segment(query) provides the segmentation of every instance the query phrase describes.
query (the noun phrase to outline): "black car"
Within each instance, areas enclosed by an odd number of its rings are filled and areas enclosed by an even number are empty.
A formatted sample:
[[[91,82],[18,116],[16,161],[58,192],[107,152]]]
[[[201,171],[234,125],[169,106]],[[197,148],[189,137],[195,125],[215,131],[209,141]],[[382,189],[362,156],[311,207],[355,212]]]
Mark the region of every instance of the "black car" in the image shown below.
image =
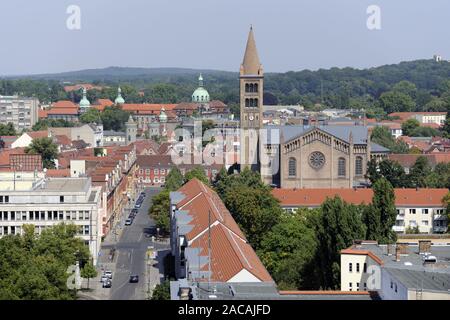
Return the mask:
[[[129,281],[131,283],[138,283],[139,281],[139,276],[137,275],[131,275]]]
[[[137,214],[139,212],[138,209],[134,209],[130,212],[133,214]]]
[[[145,192],[141,192],[140,196],[143,197],[147,196],[146,195]]]
[[[103,282],[102,287],[105,288],[111,288],[112,286],[112,281],[109,279],[107,279],[107,280]]]

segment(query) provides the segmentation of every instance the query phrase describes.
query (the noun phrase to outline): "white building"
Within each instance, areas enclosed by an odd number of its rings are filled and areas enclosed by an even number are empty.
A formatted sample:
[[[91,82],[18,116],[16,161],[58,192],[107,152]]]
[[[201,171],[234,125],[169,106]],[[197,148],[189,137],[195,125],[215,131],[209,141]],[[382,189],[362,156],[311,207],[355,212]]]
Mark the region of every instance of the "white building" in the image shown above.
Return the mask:
[[[447,230],[447,220],[445,214],[445,207],[443,203],[443,198],[449,193],[448,189],[407,189],[399,188],[394,190],[395,194],[395,204],[397,211],[397,218],[393,230],[399,233],[406,233],[409,229],[418,228],[420,233],[445,233]],[[334,189],[273,189],[272,193],[280,202],[283,209],[291,212],[300,208],[315,208],[320,207],[327,198],[334,198],[336,195],[346,202],[357,205],[362,204],[371,204],[373,196],[373,189],[361,189],[357,188],[353,189],[336,188]]]
[[[347,249],[341,251],[341,290],[346,292],[351,291],[376,291],[381,299],[386,300],[450,300],[450,245],[432,245],[431,241],[419,241],[419,245],[398,244],[394,245],[380,245],[372,241],[359,241]]]
[[[88,245],[94,261],[96,264],[101,242],[101,218],[99,211],[101,198],[101,187],[92,187],[90,178],[44,178],[42,174],[26,173],[2,172],[0,184],[0,236],[12,234],[21,234],[23,225],[30,224],[35,226],[35,230],[38,235],[46,228],[62,223],[73,224],[79,227],[79,237]]]
[[[25,129],[31,130],[33,126],[38,120],[39,99],[33,98],[28,98],[16,96],[0,96],[0,123],[5,124],[12,123],[17,131],[21,131]]]

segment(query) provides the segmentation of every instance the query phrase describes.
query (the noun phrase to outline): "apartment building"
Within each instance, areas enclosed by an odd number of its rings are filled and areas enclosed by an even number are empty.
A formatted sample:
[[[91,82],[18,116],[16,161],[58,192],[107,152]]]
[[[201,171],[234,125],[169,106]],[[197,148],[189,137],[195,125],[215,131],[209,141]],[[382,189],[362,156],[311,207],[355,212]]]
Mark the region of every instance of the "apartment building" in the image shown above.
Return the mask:
[[[397,218],[393,230],[399,233],[405,233],[410,229],[418,227],[420,233],[443,233],[447,231],[447,220],[444,214],[445,210],[443,199],[448,193],[448,189],[395,189],[395,203],[397,210]],[[280,202],[283,209],[292,212],[300,208],[318,208],[328,198],[334,198],[336,195],[346,202],[354,204],[370,204],[372,201],[373,193],[372,189],[363,189],[354,188],[350,189],[275,189],[271,192]]]
[[[273,280],[246,239],[239,227],[217,194],[211,189],[197,179],[193,179],[175,192],[171,192],[170,197],[171,236],[170,240],[171,246],[171,252],[174,257],[176,278],[199,282],[204,282],[208,281],[228,283],[273,283]]]
[[[96,263],[101,242],[101,234],[100,230],[101,224],[99,212],[101,196],[101,187],[92,187],[90,178],[46,178],[44,173],[28,172],[1,172],[0,187],[0,237],[7,235],[22,234],[24,225],[34,225],[36,234],[40,234],[43,230],[61,223],[73,224],[79,227],[79,236],[89,248],[95,263]]]
[[[450,300],[450,245],[435,245],[430,241],[419,241],[418,245],[412,245],[405,243],[399,243],[395,245],[381,245],[373,241],[356,241],[352,246],[341,251],[341,290],[345,292],[352,291],[363,291],[368,290],[378,292],[378,296],[384,300]]]
[[[25,129],[31,130],[33,126],[38,120],[39,100],[35,98],[31,98],[15,96],[0,96],[0,123],[3,124],[12,123],[17,131],[21,131]]]

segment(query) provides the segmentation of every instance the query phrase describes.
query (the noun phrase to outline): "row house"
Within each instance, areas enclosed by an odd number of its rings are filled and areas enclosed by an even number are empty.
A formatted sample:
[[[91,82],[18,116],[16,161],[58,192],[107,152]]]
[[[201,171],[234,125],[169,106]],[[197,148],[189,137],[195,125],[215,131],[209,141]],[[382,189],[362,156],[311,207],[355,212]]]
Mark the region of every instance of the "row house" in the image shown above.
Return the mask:
[[[176,165],[173,161],[171,155],[139,155],[137,158],[138,171],[137,175],[139,184],[145,186],[164,186],[166,179],[172,168],[177,167],[183,175],[197,167],[200,166],[204,169],[206,175],[210,181],[214,180],[216,176],[223,166],[218,164],[207,165],[203,164],[182,164]]]
[[[446,206],[443,202],[443,198],[449,193],[448,189],[395,189],[395,203],[397,210],[397,217],[393,230],[398,233],[406,233],[409,229],[418,228],[420,233],[445,233],[447,230],[447,219],[445,213]],[[360,189],[356,188],[348,189],[343,188],[341,189],[274,189],[272,193],[280,202],[282,208],[289,212],[293,212],[299,208],[318,208],[329,198],[339,197],[345,202],[357,205],[362,204],[368,205],[372,202],[373,194],[372,189]]]

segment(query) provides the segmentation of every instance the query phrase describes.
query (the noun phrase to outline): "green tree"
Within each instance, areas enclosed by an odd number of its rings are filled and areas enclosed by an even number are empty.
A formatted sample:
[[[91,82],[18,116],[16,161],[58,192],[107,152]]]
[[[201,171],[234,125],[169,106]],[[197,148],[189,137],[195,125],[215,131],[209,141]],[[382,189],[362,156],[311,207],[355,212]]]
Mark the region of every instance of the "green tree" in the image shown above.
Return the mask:
[[[13,124],[13,123],[8,122],[10,123],[4,124],[0,124],[0,136],[16,136],[17,134],[17,133]]]
[[[384,147],[389,149],[393,153],[408,153],[409,147],[402,141],[396,141],[390,132],[389,128],[382,126],[378,126],[373,129],[371,136],[371,141],[376,143]]]
[[[315,287],[311,269],[314,263],[314,259],[317,247],[317,239],[314,229],[309,225],[307,216],[313,214],[318,214],[317,210],[299,209],[295,214],[283,213],[279,222],[269,231],[261,242],[261,247],[258,254],[265,266],[276,282],[279,289],[289,290],[306,289],[311,289]]]
[[[264,184],[261,179],[259,174],[246,168],[243,172],[225,177],[224,181],[218,181],[216,185],[218,193],[226,206],[246,236],[251,245],[255,248],[259,248],[261,241],[266,233],[271,230],[272,227],[279,222],[282,210],[277,199],[274,198],[269,187]]]
[[[153,291],[151,300],[169,300],[171,299],[170,294],[170,282],[169,280],[165,280],[160,284],[158,284],[156,285],[154,290]]]
[[[170,207],[170,190],[164,190],[153,198],[151,207],[149,211],[150,216],[155,220],[156,228],[160,228],[161,232],[166,233],[170,232],[170,219],[169,215]]]
[[[41,154],[44,168],[51,169],[55,169],[55,160],[58,155],[58,150],[57,146],[53,142],[51,138],[43,137],[45,138],[41,138],[33,139],[32,143],[24,150],[28,154]]]
[[[403,135],[408,136],[412,136],[411,134],[415,129],[420,127],[420,122],[416,119],[409,119],[403,123],[402,124],[402,129]]]
[[[347,204],[338,197],[326,200],[321,206],[320,211],[320,215],[316,221],[315,226],[318,242],[319,244],[316,258],[316,262],[318,270],[317,275],[322,288],[338,289],[340,285],[340,251],[352,245],[354,240],[364,238],[366,231],[365,227],[362,221],[362,213],[363,207]]]
[[[122,110],[122,108],[118,106],[112,106],[110,107],[106,107],[101,114],[101,121],[103,125],[105,130],[124,131],[125,129],[125,123],[128,121],[130,114],[129,112]]]
[[[170,170],[170,171],[167,177],[166,178],[165,187],[167,190],[174,191],[178,190],[183,184],[183,176],[180,170],[176,167],[175,167]]]
[[[196,178],[205,184],[208,185],[210,184],[209,179],[206,174],[204,168],[200,166],[196,166],[195,168],[189,171],[185,174],[185,182],[187,182],[195,178]]]
[[[410,182],[412,187],[423,188],[427,187],[426,183],[427,179],[427,178],[431,173],[431,168],[430,166],[427,158],[423,156],[419,156],[411,169],[409,176]]]
[[[409,112],[415,110],[415,103],[413,99],[408,95],[404,93],[397,91],[392,91],[388,92],[382,93],[379,99],[378,104],[384,111],[388,113],[399,112]]]
[[[89,283],[91,278],[93,278],[97,277],[98,273],[96,269],[91,262],[87,262],[81,270],[81,277],[87,279],[88,281],[87,286],[88,290],[90,288]]]
[[[87,111],[80,116],[80,121],[83,123],[97,123],[97,124],[101,123],[101,115],[100,111],[94,108],[89,108]]]
[[[372,212],[379,220],[379,234],[368,234],[369,239],[377,240],[381,243],[395,243],[396,239],[397,239],[396,234],[393,230],[397,215],[395,203],[395,194],[392,186],[387,179],[382,178],[375,182],[375,183],[372,187],[374,193],[371,206]],[[368,223],[374,220],[374,218],[368,220],[365,224],[369,227]]]
[[[387,159],[383,160],[379,162],[375,159],[371,159],[368,165],[368,169],[367,171],[366,178],[369,179],[372,185],[381,178],[385,178],[391,183],[394,188],[398,188],[407,187],[410,185],[410,181],[403,168],[398,162]]]

